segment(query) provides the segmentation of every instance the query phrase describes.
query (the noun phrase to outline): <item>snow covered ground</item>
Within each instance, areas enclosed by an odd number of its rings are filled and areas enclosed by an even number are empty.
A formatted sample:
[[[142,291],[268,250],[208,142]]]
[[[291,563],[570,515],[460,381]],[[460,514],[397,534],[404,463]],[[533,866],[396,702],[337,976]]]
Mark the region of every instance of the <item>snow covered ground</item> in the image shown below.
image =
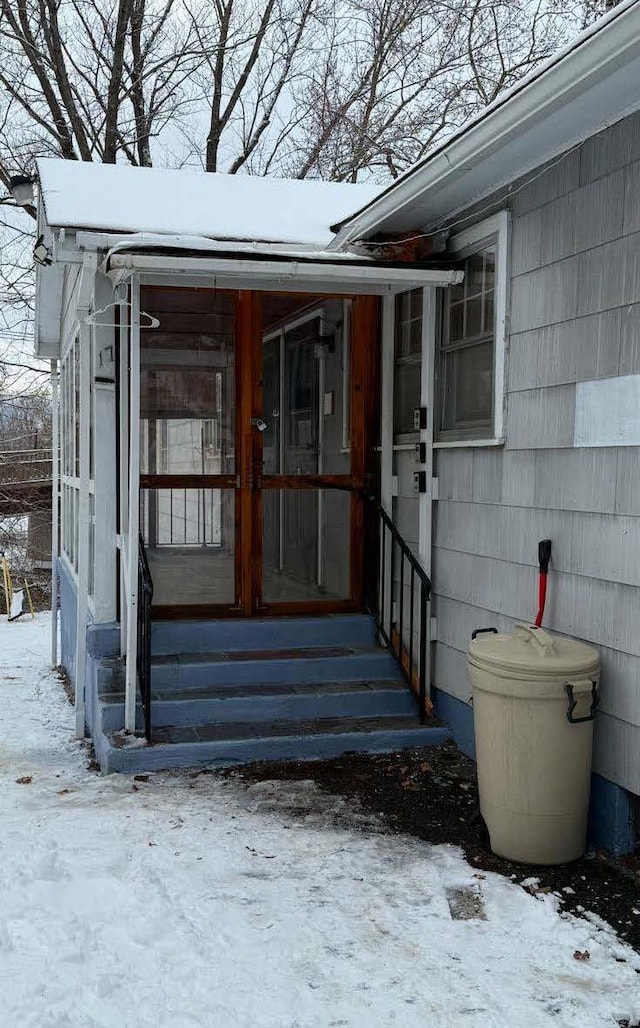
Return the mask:
[[[107,1028],[136,1025],[182,1028],[306,1028],[398,1026],[500,1028],[615,1025],[616,1019],[640,1017],[640,959],[605,927],[559,913],[556,896],[533,896],[498,875],[475,873],[455,847],[431,847],[410,838],[382,835],[362,816],[360,828],[335,828],[335,815],[348,813],[344,801],[321,794],[312,783],[263,783],[249,787],[211,775],[157,774],[145,782],[114,776],[105,779],[87,769],[87,750],[73,739],[71,709],[56,678],[48,673],[49,618],[39,614],[36,621],[0,622],[0,1025],[10,1028]]]

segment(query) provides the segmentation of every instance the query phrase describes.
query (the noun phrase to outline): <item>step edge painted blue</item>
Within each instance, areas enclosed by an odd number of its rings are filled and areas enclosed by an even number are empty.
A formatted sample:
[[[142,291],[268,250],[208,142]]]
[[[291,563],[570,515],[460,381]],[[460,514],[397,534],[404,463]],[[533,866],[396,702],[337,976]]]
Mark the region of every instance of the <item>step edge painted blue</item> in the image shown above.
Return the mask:
[[[205,685],[278,684],[301,683],[314,683],[356,680],[400,680],[402,675],[397,663],[388,651],[382,649],[374,652],[349,654],[343,656],[263,660],[247,660],[192,663],[184,662],[168,665],[157,665],[152,668],[152,680],[154,688],[161,689],[161,682],[174,683],[179,686],[199,688]]]
[[[287,618],[225,619],[211,621],[170,621],[154,622],[152,632],[152,650],[154,654],[196,651],[202,649],[203,642],[209,645],[213,639],[220,638],[225,649],[236,651],[251,648],[278,648],[274,640],[280,640],[280,648],[302,648],[314,645],[329,645],[346,644],[350,642],[372,644],[376,639],[375,625],[372,618],[365,614],[348,615],[327,615],[315,617]]]
[[[421,726],[414,729],[384,729],[372,732],[334,733],[241,740],[228,740],[211,742],[159,744],[149,747],[118,748],[111,746],[107,740],[108,749],[104,756],[105,764],[104,771],[130,773],[210,766],[238,766],[268,760],[285,760],[300,761],[325,759],[348,752],[374,753],[391,752],[407,749],[438,746],[451,738],[451,731],[444,727]]]
[[[389,716],[417,716],[417,705],[410,690],[380,690],[372,691],[321,693],[300,696],[295,694],[267,695],[263,698],[247,697],[207,698],[154,701],[152,708],[152,725],[159,727],[223,723],[265,723],[271,721],[293,722],[315,720],[321,718],[340,718],[344,719]],[[124,727],[124,712],[122,703],[101,703],[100,722],[103,730],[107,733],[118,731]],[[142,708],[138,704],[137,723],[142,725]]]

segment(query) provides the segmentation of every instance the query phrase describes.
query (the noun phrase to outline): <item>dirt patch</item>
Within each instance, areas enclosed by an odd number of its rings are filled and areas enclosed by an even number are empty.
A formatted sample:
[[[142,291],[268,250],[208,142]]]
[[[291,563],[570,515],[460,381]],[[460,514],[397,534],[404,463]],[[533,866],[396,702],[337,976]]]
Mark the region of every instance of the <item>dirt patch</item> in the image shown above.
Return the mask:
[[[74,687],[66,670],[62,665],[58,665],[54,670],[54,674],[58,677],[68,702],[73,706],[75,705],[75,694]]]
[[[606,921],[635,949],[640,953],[640,878],[637,860],[613,862],[600,853],[589,854],[587,858],[562,867],[534,867],[514,864],[491,853],[486,829],[478,813],[478,796],[475,763],[460,752],[454,744],[447,743],[439,747],[379,755],[348,754],[334,760],[294,763],[266,762],[230,772],[245,782],[311,779],[322,789],[336,795],[357,800],[362,811],[378,815],[381,830],[411,835],[434,844],[447,843],[460,846],[471,865],[479,869],[498,872],[520,883],[535,878],[538,884],[528,884],[529,892],[554,892],[562,901],[562,909],[586,916],[590,913]]]

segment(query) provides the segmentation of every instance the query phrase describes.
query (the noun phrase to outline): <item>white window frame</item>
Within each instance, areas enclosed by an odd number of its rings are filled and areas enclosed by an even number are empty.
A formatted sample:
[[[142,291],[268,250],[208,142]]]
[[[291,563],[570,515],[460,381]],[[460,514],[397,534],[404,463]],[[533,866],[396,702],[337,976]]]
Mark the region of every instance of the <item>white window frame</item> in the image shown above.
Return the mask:
[[[495,307],[494,364],[493,373],[493,432],[489,437],[481,438],[439,439],[434,442],[434,448],[490,447],[503,445],[505,440],[505,361],[508,344],[509,255],[510,214],[504,210],[455,235],[450,241],[449,248],[452,254],[472,251],[475,247],[479,249],[490,240],[495,241],[496,252],[494,297]],[[438,362],[441,354],[437,349]]]

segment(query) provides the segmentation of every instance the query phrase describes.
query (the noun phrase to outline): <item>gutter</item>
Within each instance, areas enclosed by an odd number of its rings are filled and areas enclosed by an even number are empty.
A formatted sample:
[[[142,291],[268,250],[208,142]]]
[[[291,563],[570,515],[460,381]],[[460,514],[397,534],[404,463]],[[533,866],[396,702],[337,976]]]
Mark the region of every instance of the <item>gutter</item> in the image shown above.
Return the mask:
[[[626,54],[638,52],[638,25],[640,9],[637,0],[628,0],[579,36],[569,47],[552,58],[463,128],[440,148],[390,186],[374,201],[347,220],[331,227],[338,234],[331,244],[331,249],[338,249],[372,232],[383,222],[397,214],[419,194],[441,187],[447,180],[503,146],[508,137],[516,136],[521,126],[563,106],[571,95],[582,91],[590,80],[597,81],[607,76],[614,67],[626,64]],[[569,149],[574,141],[568,139],[564,150]]]
[[[463,271],[457,268],[411,264],[388,265],[378,262],[341,261],[319,262],[312,259],[249,259],[220,256],[189,256],[178,252],[173,255],[137,252],[107,254],[100,269],[115,283],[134,272],[158,274],[206,276],[215,279],[217,285],[237,288],[240,281],[246,289],[250,279],[259,279],[268,288],[277,289],[282,287],[313,290],[314,283],[332,286],[339,292],[347,286],[379,294],[399,292],[422,286],[446,286],[463,281]]]

